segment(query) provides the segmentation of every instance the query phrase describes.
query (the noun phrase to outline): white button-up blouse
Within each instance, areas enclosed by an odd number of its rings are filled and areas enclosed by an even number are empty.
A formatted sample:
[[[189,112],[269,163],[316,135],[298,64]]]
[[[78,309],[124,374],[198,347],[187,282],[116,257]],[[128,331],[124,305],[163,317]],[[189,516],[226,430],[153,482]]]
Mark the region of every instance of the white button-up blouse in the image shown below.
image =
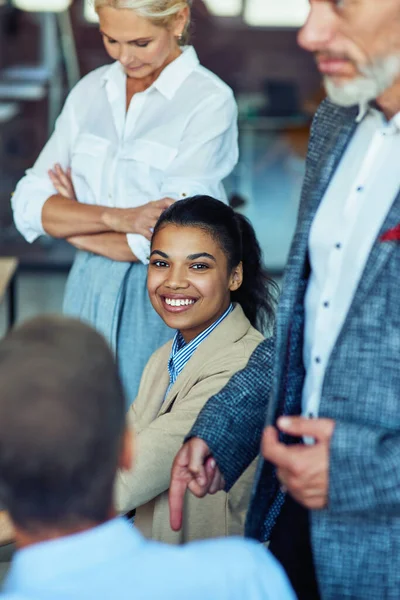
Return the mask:
[[[156,81],[144,92],[135,94],[126,112],[126,76],[119,62],[99,68],[83,78],[71,92],[57,121],[55,130],[33,167],[18,184],[12,199],[15,223],[22,235],[31,243],[44,232],[41,216],[43,206],[48,198],[56,193],[47,173],[57,162],[65,169],[70,166],[77,199],[83,203],[124,208],[140,206],[150,201],[168,197],[180,199],[198,194],[206,194],[227,201],[222,181],[232,171],[238,159],[237,128],[237,108],[231,89],[215,75],[200,65],[195,50],[187,46],[181,55],[164,69]],[[127,240],[134,254],[145,264],[149,251],[149,242],[139,234],[127,234]]]

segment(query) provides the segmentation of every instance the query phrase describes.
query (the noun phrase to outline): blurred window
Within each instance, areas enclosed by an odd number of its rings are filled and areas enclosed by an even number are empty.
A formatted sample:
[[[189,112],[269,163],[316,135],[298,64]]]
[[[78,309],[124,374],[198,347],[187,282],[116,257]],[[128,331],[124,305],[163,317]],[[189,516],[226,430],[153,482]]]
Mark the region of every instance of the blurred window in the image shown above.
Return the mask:
[[[219,16],[225,16],[229,17],[241,15],[243,8],[243,4],[242,0],[205,0],[205,4],[212,13]]]
[[[94,4],[93,0],[84,0],[84,18],[90,23],[97,23],[98,19],[97,14],[94,9]]]
[[[304,23],[309,11],[309,4],[308,0],[286,0],[282,1],[272,0],[247,0],[245,4],[244,13],[244,18],[247,24],[254,26],[285,27],[299,27]]]
[[[62,12],[68,9],[72,1],[73,0],[12,0],[12,5],[21,10],[27,11],[38,12]]]
[[[308,0],[210,0],[204,0],[209,10],[215,15],[223,17],[235,17],[243,14],[244,19],[247,24],[251,26],[276,27],[298,27],[303,24],[309,11],[309,4]]]

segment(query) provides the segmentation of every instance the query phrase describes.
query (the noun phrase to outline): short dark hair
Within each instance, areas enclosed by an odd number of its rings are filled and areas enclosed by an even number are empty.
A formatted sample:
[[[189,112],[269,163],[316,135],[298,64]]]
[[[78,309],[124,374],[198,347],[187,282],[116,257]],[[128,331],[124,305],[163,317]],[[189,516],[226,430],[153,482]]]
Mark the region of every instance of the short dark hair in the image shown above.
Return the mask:
[[[263,264],[262,253],[253,227],[249,220],[222,202],[206,195],[198,195],[176,202],[163,212],[155,226],[153,236],[166,224],[198,227],[208,232],[220,246],[227,258],[229,272],[241,262],[243,263],[243,282],[239,289],[231,293],[231,300],[240,304],[245,314],[252,325],[262,332],[272,327],[274,317],[278,291],[277,285],[269,276]]]
[[[125,427],[125,400],[115,361],[104,339],[90,327],[76,320],[62,317],[47,316],[33,319],[14,330],[0,342],[0,500],[17,526],[29,531],[39,530],[44,527],[72,527],[83,522],[102,522],[108,517],[112,503],[113,486]]]

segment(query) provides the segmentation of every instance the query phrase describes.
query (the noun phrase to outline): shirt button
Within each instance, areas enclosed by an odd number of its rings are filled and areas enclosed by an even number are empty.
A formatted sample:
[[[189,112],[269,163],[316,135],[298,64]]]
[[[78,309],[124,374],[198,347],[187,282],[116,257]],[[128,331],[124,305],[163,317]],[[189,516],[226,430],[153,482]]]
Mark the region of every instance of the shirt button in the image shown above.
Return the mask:
[[[342,244],[340,243],[336,243],[335,246],[336,249],[340,249],[342,248]]]
[[[324,308],[328,308],[330,304],[329,301],[325,301],[324,303],[323,301],[323,306]]]
[[[360,185],[360,187],[359,185],[356,189],[357,192],[362,192],[364,189],[364,187]]]
[[[321,363],[321,359],[318,355],[316,358],[315,356],[315,363],[319,364]]]

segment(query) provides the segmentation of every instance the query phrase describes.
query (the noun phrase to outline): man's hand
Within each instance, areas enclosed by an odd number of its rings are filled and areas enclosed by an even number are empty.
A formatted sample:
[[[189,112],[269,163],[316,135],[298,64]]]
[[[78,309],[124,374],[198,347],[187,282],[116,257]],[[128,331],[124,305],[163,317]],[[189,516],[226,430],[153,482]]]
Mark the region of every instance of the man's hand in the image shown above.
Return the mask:
[[[329,448],[335,425],[335,421],[328,419],[308,419],[300,417],[281,417],[277,422],[278,427],[282,432],[297,437],[312,437],[315,441],[315,445],[299,445],[288,446],[279,442],[278,431],[273,427],[267,427],[264,432],[262,443],[262,453],[265,459],[277,466],[277,475],[282,485],[296,501],[309,509],[321,509],[327,506],[328,500],[329,474]]]
[[[172,467],[169,494],[170,522],[171,528],[175,531],[180,531],[182,524],[184,498],[187,488],[196,496],[200,498],[204,497],[208,493],[213,494],[223,489],[225,485],[224,479],[219,470],[208,446],[201,438],[193,438],[184,444],[176,456]]]
[[[170,198],[164,198],[157,201],[153,201],[141,206],[133,208],[113,208],[105,211],[103,217],[104,223],[114,231],[121,233],[138,233],[150,240],[152,236],[153,229],[162,212],[174,203],[174,200]]]
[[[71,169],[69,167],[65,172],[59,164],[56,164],[52,169],[48,171],[49,177],[53,185],[59,194],[63,196],[72,200],[77,200],[73,184],[72,179]]]

